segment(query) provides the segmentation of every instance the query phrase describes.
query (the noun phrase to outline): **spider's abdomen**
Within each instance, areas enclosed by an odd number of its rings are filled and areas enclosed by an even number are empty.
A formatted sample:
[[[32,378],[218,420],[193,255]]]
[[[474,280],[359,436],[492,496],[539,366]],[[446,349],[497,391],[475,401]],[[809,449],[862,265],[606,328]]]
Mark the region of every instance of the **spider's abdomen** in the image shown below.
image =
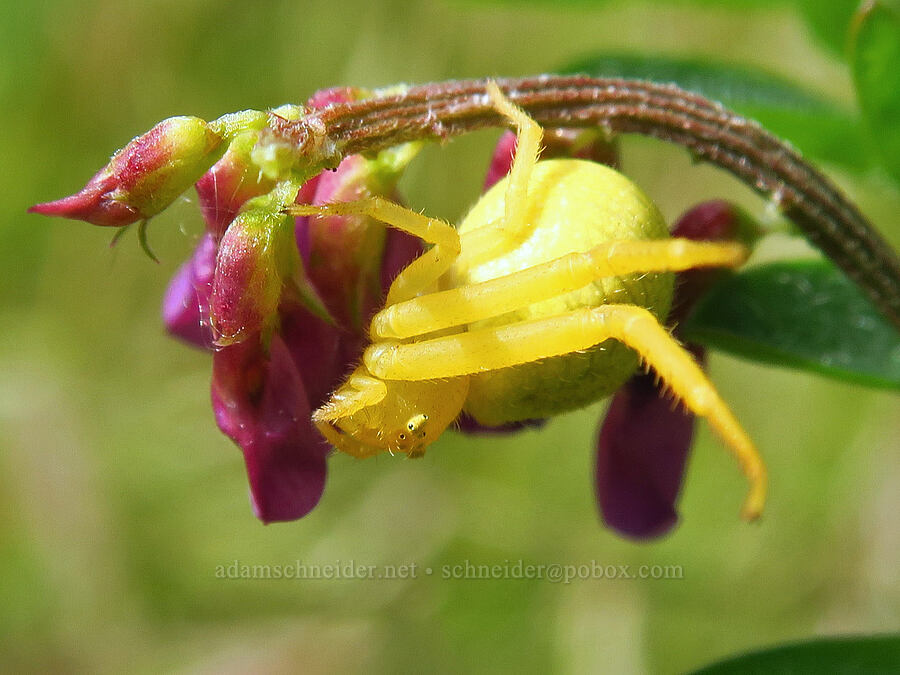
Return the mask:
[[[534,168],[528,191],[525,235],[500,254],[488,259],[479,259],[478,252],[463,250],[451,273],[452,284],[459,286],[489,280],[576,252],[587,251],[602,243],[617,240],[658,239],[669,237],[667,227],[658,209],[631,181],[608,167],[585,160],[542,160]],[[634,371],[639,362],[633,352],[616,341],[608,340],[590,350],[547,359],[543,361],[472,376],[466,410],[483,424],[495,425],[511,421],[543,417],[582,407],[617,390]],[[664,321],[672,300],[673,274],[650,273],[600,279],[581,289],[546,301],[530,304],[517,311],[473,324],[468,329],[500,325],[523,320],[562,314],[581,307],[615,303],[634,304],[647,308]],[[486,193],[466,216],[459,229],[461,233],[502,222],[507,181],[502,180]]]

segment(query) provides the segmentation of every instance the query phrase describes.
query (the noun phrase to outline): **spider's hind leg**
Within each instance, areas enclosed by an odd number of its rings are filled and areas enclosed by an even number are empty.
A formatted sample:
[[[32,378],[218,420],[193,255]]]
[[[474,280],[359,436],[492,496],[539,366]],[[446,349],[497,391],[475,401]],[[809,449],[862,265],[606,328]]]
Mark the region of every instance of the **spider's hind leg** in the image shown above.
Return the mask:
[[[680,345],[647,309],[632,305],[611,304],[579,309],[560,315],[466,332],[408,344],[386,343],[372,345],[364,355],[364,362],[374,376],[389,379],[447,378],[496,370],[588,349],[610,338],[621,342],[632,349],[655,370],[661,379],[689,410],[707,419],[737,459],[750,485],[742,512],[745,519],[752,520],[760,515],[765,501],[767,486],[766,468],[753,443],[689,352]]]

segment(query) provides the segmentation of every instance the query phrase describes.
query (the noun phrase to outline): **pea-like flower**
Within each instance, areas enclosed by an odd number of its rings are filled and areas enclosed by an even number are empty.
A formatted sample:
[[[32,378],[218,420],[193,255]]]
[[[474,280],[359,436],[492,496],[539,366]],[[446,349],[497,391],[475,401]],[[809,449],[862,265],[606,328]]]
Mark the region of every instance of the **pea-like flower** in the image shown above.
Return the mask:
[[[423,251],[420,240],[358,212],[292,217],[285,210],[294,203],[318,205],[384,196],[396,200],[396,181],[419,146],[406,144],[369,156],[348,156],[335,168],[303,181],[293,172],[292,157],[266,130],[267,119],[296,119],[303,109],[285,105],[269,113],[246,111],[209,123],[185,116],[166,120],[129,143],[75,195],[31,208],[34,212],[84,220],[97,225],[123,226],[155,216],[194,183],[206,228],[194,252],[172,279],[163,304],[164,325],[173,336],[212,352],[212,404],[218,427],[242,449],[248,474],[253,512],[265,523],[298,519],[315,507],[324,490],[330,447],[311,420],[312,411],[321,407],[361,357],[369,339],[366,330],[395,276]],[[693,417],[675,409],[647,375],[637,375],[615,395],[598,435],[595,485],[603,521],[623,535],[640,538],[662,535],[678,521],[675,507],[693,431]],[[711,240],[747,237],[747,220],[729,203],[704,203],[683,216],[673,232],[680,237]],[[542,157],[574,157],[616,165],[617,147],[596,131],[547,129]],[[721,271],[681,272],[670,322],[678,322]],[[517,137],[507,132],[497,146],[485,182],[485,190],[509,172]],[[315,109],[368,96],[364,90],[341,88],[318,92],[307,104]],[[464,414],[457,425],[465,433],[509,433],[544,422],[529,420],[487,428]],[[692,347],[696,357],[702,360],[702,350]]]
[[[189,262],[173,277],[162,309],[168,332],[195,345],[213,348],[212,402],[218,425],[244,452],[254,513],[265,523],[298,519],[315,506],[324,490],[329,446],[310,422],[310,411],[323,403],[362,353],[369,316],[381,305],[384,291],[395,275],[422,251],[418,240],[364,216],[343,216],[324,219],[288,218],[282,210],[286,198],[294,189],[297,203],[323,203],[376,195],[395,196],[395,182],[416,149],[414,145],[392,150],[373,158],[349,156],[333,172],[325,171],[296,188],[289,182],[279,183],[263,174],[254,162],[260,131],[253,129],[236,136],[222,158],[195,185],[207,230]],[[317,92],[308,104],[313,108],[362,97],[367,92],[345,88]],[[292,110],[276,109],[275,114],[295,114]]]

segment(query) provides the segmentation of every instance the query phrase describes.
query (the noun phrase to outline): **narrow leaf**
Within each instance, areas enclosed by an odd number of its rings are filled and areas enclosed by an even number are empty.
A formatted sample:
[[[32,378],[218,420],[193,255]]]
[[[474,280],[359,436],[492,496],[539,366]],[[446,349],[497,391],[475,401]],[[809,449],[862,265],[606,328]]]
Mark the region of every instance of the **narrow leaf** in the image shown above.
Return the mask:
[[[756,360],[810,371],[875,387],[900,389],[900,332],[881,315],[851,281],[828,261],[804,260],[765,264],[728,277],[710,291],[681,328],[681,334],[688,340]]]
[[[847,52],[848,34],[852,17],[859,4],[859,0],[798,0],[797,6],[807,23],[821,43],[841,57],[845,57]]]

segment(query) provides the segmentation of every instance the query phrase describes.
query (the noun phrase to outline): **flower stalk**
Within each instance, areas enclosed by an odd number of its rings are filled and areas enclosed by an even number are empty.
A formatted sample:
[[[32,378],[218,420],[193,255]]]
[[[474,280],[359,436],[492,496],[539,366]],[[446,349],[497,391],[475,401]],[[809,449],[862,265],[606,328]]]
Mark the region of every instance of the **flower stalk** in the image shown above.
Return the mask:
[[[786,217],[798,225],[808,239],[845,271],[896,326],[900,327],[900,257],[842,192],[789,146],[754,123],[705,98],[672,85],[632,80],[549,75],[531,78],[495,80],[505,93],[544,127],[598,127],[609,133],[639,133],[684,146],[696,157],[728,170],[756,191],[775,201]],[[274,124],[272,131],[294,145],[296,154],[313,165],[334,166],[346,155],[375,151],[413,140],[444,140],[473,130],[506,125],[485,94],[486,80],[440,82],[414,87],[383,96],[328,107],[294,121]]]

